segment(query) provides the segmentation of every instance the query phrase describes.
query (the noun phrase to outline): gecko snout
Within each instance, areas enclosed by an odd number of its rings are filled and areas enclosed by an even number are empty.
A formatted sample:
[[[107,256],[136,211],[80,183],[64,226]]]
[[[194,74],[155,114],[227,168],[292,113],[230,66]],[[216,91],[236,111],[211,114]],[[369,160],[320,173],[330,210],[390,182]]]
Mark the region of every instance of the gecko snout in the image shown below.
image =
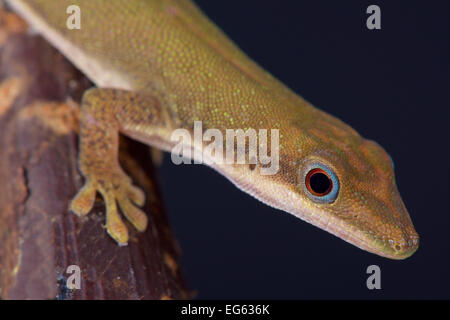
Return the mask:
[[[401,241],[397,241],[389,240],[389,244],[391,248],[394,255],[393,259],[404,259],[409,257],[418,249],[419,243],[419,237],[417,233],[413,232],[414,233],[406,234],[403,236]]]

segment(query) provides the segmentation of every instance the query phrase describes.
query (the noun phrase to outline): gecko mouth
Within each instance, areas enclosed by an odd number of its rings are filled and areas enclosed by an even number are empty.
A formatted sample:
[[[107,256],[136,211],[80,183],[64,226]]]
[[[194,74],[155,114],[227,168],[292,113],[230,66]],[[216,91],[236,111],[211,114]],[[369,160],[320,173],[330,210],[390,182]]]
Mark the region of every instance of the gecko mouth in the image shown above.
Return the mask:
[[[378,236],[373,232],[368,232],[361,229],[343,225],[341,220],[335,218],[335,222],[328,219],[314,221],[310,221],[302,217],[302,219],[324,230],[361,249],[389,259],[401,260],[410,257],[418,249],[419,243],[419,236],[412,225],[409,225],[408,228],[400,230],[395,235],[387,236]]]
[[[380,239],[370,237],[370,238],[364,236],[358,239],[355,235],[350,235],[346,238],[336,234],[337,236],[350,243],[362,249],[375,254],[388,258],[398,260],[406,259],[407,258],[414,254],[414,252],[418,249],[419,245],[419,236],[415,231],[414,233],[404,234],[399,241]]]

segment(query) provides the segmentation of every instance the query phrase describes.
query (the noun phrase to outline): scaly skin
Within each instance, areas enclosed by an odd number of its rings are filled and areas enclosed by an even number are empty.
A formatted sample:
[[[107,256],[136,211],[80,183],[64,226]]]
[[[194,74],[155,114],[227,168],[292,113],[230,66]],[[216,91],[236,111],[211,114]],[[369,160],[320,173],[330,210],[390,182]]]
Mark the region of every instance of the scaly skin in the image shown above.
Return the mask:
[[[71,209],[82,216],[90,211],[97,191],[103,195],[107,208],[107,231],[120,244],[126,244],[128,237],[127,230],[117,212],[116,203],[138,230],[144,230],[147,222],[145,214],[136,207],[144,203],[144,195],[122,171],[117,159],[118,131],[169,152],[175,144],[169,139],[174,129],[184,128],[192,131],[194,121],[203,120],[203,128],[232,129],[280,129],[280,171],[274,175],[261,175],[252,165],[211,165],[235,185],[269,205],[284,210],[365,250],[393,259],[405,259],[417,249],[419,239],[396,187],[393,168],[388,154],[376,143],[365,139],[343,122],[315,108],[254,63],[188,0],[126,0],[8,0],[12,7],[95,82],[98,88],[89,90],[83,97],[80,140],[80,168],[87,182],[72,202]],[[305,186],[305,177],[311,166],[318,163],[327,166],[336,174],[340,188],[336,199],[330,203],[316,202],[309,196]],[[66,7],[74,4],[81,7],[81,30],[66,29]]]

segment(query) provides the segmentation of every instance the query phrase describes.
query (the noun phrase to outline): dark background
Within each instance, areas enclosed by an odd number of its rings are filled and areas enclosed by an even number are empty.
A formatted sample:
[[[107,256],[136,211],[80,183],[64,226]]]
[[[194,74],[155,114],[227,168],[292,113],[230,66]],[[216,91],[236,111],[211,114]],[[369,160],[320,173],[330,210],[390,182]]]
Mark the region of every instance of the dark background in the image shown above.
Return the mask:
[[[175,165],[165,156],[161,177],[170,218],[183,252],[183,266],[189,287],[198,291],[198,298],[367,298],[371,299],[410,298],[450,298],[450,178],[449,167],[450,49],[449,9],[443,1],[270,1],[228,0],[224,1],[198,0],[198,4],[247,54],[291,88],[318,107],[344,120],[365,137],[376,140],[389,152],[395,162],[398,187],[421,239],[419,250],[410,258],[402,261],[389,260],[363,251],[286,213],[270,208],[242,192],[213,170],[201,165]],[[381,6],[381,30],[367,30],[366,25],[366,9],[371,3]],[[381,290],[368,290],[366,286],[366,268],[373,263],[381,267]]]

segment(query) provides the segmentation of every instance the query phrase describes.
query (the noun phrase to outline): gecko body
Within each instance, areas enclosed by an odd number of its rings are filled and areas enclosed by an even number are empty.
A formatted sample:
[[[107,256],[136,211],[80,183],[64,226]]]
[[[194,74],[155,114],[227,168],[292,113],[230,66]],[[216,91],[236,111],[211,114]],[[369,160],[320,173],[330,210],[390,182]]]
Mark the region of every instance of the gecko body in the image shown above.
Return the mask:
[[[128,232],[119,214],[118,205],[126,218],[141,232],[147,227],[147,218],[139,208],[146,201],[143,193],[122,170],[118,161],[118,136],[120,132],[154,147],[170,152],[177,143],[170,138],[175,129],[183,129],[193,132],[195,121],[201,121],[204,130],[215,129],[223,133],[228,129],[279,130],[279,170],[273,175],[261,175],[262,165],[227,163],[209,160],[210,165],[241,189],[267,204],[292,214],[367,251],[393,259],[403,259],[411,255],[418,247],[419,238],[397,189],[390,156],[376,143],[363,138],[354,130],[340,120],[314,107],[252,61],[190,1],[184,0],[57,0],[8,0],[9,4],[92,80],[97,85],[84,94],[81,106],[80,155],[79,166],[86,182],[72,202],[71,209],[81,217],[91,211],[97,191],[104,197],[107,212],[106,231],[120,244],[127,244]],[[78,5],[81,11],[81,30],[71,30],[66,27],[69,5]],[[196,150],[204,150],[205,141],[192,147]],[[212,155],[204,153],[206,159]]]

